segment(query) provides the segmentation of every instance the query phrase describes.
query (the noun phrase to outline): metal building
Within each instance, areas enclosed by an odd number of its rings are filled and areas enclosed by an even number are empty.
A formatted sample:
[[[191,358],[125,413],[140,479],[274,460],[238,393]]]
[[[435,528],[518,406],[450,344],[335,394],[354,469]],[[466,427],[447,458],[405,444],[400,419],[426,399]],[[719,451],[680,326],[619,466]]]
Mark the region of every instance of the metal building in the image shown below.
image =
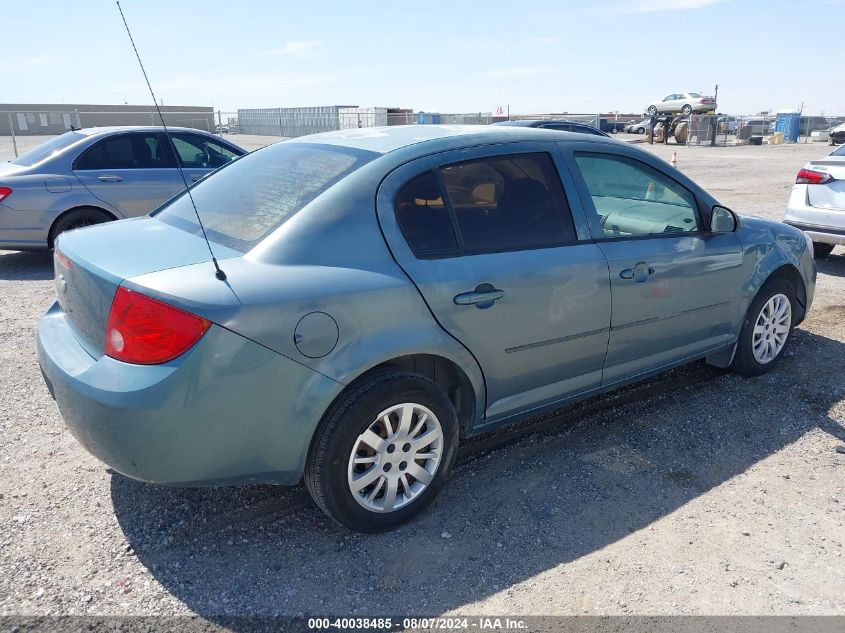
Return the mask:
[[[135,105],[67,104],[0,104],[0,136],[17,135],[51,135],[60,134],[73,128],[97,127],[123,125],[155,125],[161,123],[154,105],[139,106]],[[212,106],[160,106],[167,125],[188,127],[210,131],[215,129],[215,114]]]
[[[340,110],[358,107],[354,105],[336,105],[330,106],[249,109],[238,109],[238,115],[239,133],[246,134],[289,137],[294,137],[340,129]]]

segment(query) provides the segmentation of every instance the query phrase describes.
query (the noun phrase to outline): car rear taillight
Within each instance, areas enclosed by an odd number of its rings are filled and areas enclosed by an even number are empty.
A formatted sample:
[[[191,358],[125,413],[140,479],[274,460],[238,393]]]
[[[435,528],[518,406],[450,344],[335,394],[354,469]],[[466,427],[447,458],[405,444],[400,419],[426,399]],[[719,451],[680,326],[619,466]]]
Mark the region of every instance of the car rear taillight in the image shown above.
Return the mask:
[[[11,194],[13,190],[11,188],[3,186],[0,186],[0,202],[1,202]]]
[[[105,354],[113,358],[129,363],[150,365],[164,363],[174,359],[189,350],[203,335],[212,324],[208,320],[126,288],[119,286],[112,303],[105,335]]]
[[[58,262],[65,268],[69,270],[72,269],[72,261],[57,249],[54,249],[54,259]]]
[[[835,179],[827,173],[806,169],[801,169],[798,173],[796,180],[796,184],[825,184]]]

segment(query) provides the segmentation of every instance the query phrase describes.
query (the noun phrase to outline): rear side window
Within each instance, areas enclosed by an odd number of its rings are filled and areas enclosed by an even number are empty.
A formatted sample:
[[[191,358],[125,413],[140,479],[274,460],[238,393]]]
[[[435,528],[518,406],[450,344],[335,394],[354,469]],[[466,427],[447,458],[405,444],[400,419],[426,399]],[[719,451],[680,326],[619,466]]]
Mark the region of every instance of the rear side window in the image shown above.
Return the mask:
[[[537,153],[492,157],[452,164],[416,177],[401,189],[396,200],[397,220],[415,256],[423,258],[462,254],[476,254],[550,247],[576,242],[576,237],[571,217],[557,172],[548,154]]]
[[[10,161],[13,164],[25,166],[31,166],[48,158],[73,144],[85,139],[86,135],[76,132],[68,132],[50,140],[15,158]]]
[[[110,137],[95,144],[82,154],[76,161],[74,165],[75,170],[141,169],[148,168],[164,168],[171,167],[159,135],[155,133],[147,134],[126,134]]]
[[[248,251],[317,197],[349,174],[377,156],[372,152],[337,146],[303,143],[281,142],[246,155],[190,188],[209,238],[218,243],[242,252]],[[202,235],[188,195],[181,194],[154,214],[158,219],[198,235]]]
[[[448,200],[459,228],[462,251],[469,253],[478,253],[539,248],[575,242],[575,233],[558,174],[548,154],[530,154],[492,157],[445,166],[440,171]]]
[[[429,255],[437,255],[453,253],[457,250],[457,242],[450,217],[445,205],[443,197],[433,172],[426,172],[413,179],[402,188],[397,196],[395,207],[398,222],[407,242],[418,257]]]

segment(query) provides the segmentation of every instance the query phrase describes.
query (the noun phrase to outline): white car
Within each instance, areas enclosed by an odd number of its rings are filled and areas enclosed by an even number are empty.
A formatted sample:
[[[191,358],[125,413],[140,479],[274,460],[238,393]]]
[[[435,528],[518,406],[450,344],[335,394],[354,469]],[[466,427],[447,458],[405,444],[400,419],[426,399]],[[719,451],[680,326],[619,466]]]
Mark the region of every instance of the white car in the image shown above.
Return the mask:
[[[702,94],[691,92],[671,94],[662,100],[650,103],[646,108],[646,113],[651,116],[661,113],[680,113],[687,115],[693,112],[704,112],[715,111],[717,107],[717,103],[715,98],[701,95]]]
[[[630,122],[625,126],[624,131],[628,133],[641,134],[647,133],[651,126],[651,122],[649,119],[645,119],[641,121]]]
[[[819,258],[827,257],[836,245],[845,245],[845,146],[839,148],[826,158],[809,162],[799,171],[787,205],[784,222],[804,231],[813,240],[815,256]]]

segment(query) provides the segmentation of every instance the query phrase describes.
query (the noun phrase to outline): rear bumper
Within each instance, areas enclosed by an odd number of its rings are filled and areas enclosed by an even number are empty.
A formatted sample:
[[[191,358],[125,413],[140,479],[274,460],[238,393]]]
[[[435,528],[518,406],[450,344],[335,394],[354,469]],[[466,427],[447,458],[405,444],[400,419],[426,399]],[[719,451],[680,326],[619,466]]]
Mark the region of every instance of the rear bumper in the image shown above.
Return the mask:
[[[804,224],[801,224],[789,221],[785,221],[785,223],[801,230],[808,235],[813,242],[836,245],[845,245],[845,230],[832,229],[828,227],[816,227]]]
[[[48,229],[41,225],[41,212],[21,212],[0,203],[0,250],[39,250],[48,248]]]
[[[807,185],[793,185],[783,222],[803,231],[815,242],[838,245],[845,245],[845,209],[841,210],[810,206],[807,199]]]
[[[323,412],[343,387],[339,383],[223,328],[213,326],[194,348],[171,363],[153,366],[129,365],[104,356],[95,360],[79,345],[57,303],[40,320],[37,337],[38,357],[46,381],[69,430],[88,451],[120,473],[142,481],[175,485],[212,485],[251,482],[294,484],[301,478],[311,438]]]

